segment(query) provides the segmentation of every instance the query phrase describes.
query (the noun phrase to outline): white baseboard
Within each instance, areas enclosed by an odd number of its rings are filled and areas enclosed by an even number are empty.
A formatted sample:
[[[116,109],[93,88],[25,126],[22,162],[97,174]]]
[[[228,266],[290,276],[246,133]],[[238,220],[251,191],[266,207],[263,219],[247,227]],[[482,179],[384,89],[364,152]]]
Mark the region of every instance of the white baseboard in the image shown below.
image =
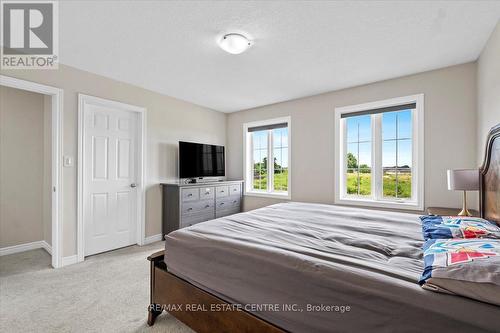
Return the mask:
[[[158,234],[156,235],[150,236],[145,238],[143,244],[145,245],[156,242],[161,241],[162,241],[162,234]]]
[[[48,252],[50,254],[52,253],[52,249],[50,245],[45,241],[37,241],[33,242],[27,243],[6,247],[0,248],[0,256],[23,252],[40,248],[42,248]]]
[[[63,257],[62,260],[62,267],[74,264],[78,262],[78,257],[77,255],[73,255],[71,256]]]
[[[51,245],[50,245],[45,241],[41,241],[42,243],[42,248],[46,250],[51,256],[52,254],[52,249]]]

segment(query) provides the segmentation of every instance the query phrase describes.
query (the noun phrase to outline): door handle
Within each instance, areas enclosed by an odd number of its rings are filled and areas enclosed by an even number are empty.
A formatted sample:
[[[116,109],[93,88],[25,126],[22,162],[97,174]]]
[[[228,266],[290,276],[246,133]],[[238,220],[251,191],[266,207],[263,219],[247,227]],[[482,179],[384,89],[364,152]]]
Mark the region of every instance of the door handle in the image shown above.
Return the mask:
[[[130,185],[131,188],[136,188],[137,186],[137,184],[135,183],[133,183],[131,184]]]

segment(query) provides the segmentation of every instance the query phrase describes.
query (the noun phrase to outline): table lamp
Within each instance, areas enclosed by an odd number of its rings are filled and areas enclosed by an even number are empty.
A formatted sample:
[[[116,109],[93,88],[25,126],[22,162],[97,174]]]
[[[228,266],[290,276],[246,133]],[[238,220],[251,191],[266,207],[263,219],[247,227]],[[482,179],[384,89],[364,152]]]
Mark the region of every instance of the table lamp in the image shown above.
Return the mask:
[[[466,191],[475,191],[479,190],[479,169],[456,169],[452,170],[447,170],[448,190],[459,190],[463,191],[463,206],[462,210],[458,214],[458,216],[471,216],[471,213],[467,209],[467,202]]]

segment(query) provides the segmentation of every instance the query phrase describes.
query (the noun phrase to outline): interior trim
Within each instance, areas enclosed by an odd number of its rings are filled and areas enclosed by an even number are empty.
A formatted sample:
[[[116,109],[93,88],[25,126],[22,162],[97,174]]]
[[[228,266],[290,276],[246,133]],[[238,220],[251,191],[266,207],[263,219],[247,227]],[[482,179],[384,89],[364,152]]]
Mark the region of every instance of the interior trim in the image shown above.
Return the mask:
[[[50,254],[52,254],[52,247],[46,241],[42,240],[41,241],[37,241],[33,242],[20,244],[6,247],[0,248],[0,256],[3,256],[28,251],[41,248],[48,252]]]

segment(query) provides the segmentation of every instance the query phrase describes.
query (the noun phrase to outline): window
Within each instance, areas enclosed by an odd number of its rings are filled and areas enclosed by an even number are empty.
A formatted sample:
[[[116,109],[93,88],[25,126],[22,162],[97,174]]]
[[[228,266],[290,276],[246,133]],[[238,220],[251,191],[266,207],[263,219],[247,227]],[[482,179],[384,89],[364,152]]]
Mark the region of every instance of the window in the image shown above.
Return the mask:
[[[371,141],[371,116],[357,116],[346,119],[347,136],[346,137],[347,142],[346,167],[346,177],[347,181],[346,188],[347,194],[358,196],[371,196]]]
[[[335,109],[335,125],[337,136],[336,145],[336,159],[337,163],[335,203],[422,210],[423,204],[423,95],[416,95],[377,102],[339,108]]]
[[[412,199],[412,117],[413,109],[396,112],[388,112],[382,114],[382,157],[383,179],[383,197],[388,198],[393,198]]]
[[[288,117],[244,124],[245,166],[245,194],[250,195],[290,198],[290,118]]]

